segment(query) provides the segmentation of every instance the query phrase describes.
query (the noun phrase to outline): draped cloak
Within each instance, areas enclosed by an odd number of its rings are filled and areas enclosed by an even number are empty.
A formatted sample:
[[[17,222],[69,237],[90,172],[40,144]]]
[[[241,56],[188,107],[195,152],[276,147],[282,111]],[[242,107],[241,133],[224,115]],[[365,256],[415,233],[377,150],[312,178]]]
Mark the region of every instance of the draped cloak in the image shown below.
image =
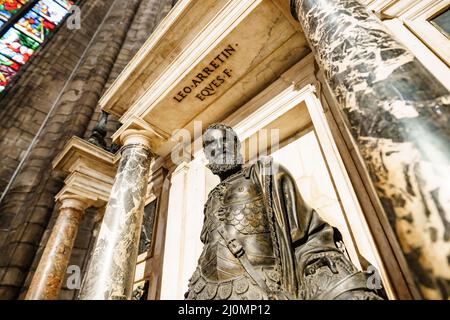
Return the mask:
[[[319,217],[316,211],[305,202],[298,189],[295,181],[289,172],[282,166],[273,162],[272,157],[263,157],[247,169],[246,175],[259,183],[263,191],[263,196],[270,219],[275,231],[278,250],[275,249],[275,253],[278,257],[281,265],[281,289],[295,299],[333,299],[339,296],[349,298],[375,299],[380,298],[368,290],[365,275],[357,270],[335,243],[335,229]],[[314,270],[326,266],[329,272],[315,274],[306,268],[316,265]],[[325,259],[326,263],[317,263],[320,259]]]

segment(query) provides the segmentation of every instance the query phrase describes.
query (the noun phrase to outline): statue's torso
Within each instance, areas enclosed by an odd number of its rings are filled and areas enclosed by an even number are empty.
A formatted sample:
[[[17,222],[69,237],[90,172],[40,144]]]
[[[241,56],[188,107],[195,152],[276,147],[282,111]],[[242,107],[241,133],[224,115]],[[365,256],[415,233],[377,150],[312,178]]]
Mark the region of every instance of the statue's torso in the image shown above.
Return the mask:
[[[216,187],[211,193],[205,207],[205,220],[201,238],[205,244],[196,269],[189,283],[189,289],[186,295],[187,299],[207,300],[214,299],[247,299],[251,300],[275,298],[288,299],[380,299],[377,295],[367,288],[367,280],[335,246],[332,227],[322,221],[314,211],[304,211],[299,214],[310,214],[307,233],[315,236],[313,241],[297,248],[288,247],[283,249],[279,244],[280,228],[269,218],[277,208],[272,207],[258,182],[241,172],[230,177]],[[245,250],[245,265],[251,263],[251,277],[242,265],[242,257],[236,258],[217,229],[225,229],[226,239],[235,239]],[[295,250],[296,266],[303,273],[295,273],[296,279],[288,280],[289,270],[282,265],[283,258],[290,254],[291,249]],[[296,202],[291,199],[284,200],[282,193],[279,200],[287,206]],[[298,285],[298,297],[296,289],[295,285]],[[281,269],[284,273],[281,280]],[[254,279],[261,283],[260,287]],[[273,250],[275,242],[277,249]]]
[[[256,271],[260,273],[262,278],[271,281],[277,281],[276,273],[274,272],[275,260],[268,217],[263,198],[263,194],[259,184],[239,173],[222,183],[211,193],[206,205],[205,214],[204,237],[205,245],[196,271],[191,279],[190,292],[190,298],[208,299],[245,298],[251,299],[262,298],[266,295],[251,279],[246,272],[241,263],[229,250],[224,240],[217,230],[218,225],[224,226],[229,239],[235,239],[243,246],[246,256]],[[222,297],[230,292],[230,297]],[[215,293],[215,297],[211,297]]]

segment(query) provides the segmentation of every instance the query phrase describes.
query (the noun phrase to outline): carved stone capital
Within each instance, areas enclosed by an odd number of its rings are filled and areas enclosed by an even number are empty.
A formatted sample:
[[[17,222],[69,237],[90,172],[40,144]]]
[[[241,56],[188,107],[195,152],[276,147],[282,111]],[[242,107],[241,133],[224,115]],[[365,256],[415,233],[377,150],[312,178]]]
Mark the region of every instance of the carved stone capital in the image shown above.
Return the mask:
[[[57,200],[60,204],[60,210],[68,208],[76,209],[75,210],[84,212],[86,209],[92,205],[92,201],[81,196],[76,195],[72,194],[67,194],[58,198]]]
[[[125,131],[120,135],[120,140],[122,143],[124,147],[131,145],[141,145],[146,148],[150,150],[151,146],[151,140],[152,136],[151,133],[144,130],[133,129],[129,129]]]

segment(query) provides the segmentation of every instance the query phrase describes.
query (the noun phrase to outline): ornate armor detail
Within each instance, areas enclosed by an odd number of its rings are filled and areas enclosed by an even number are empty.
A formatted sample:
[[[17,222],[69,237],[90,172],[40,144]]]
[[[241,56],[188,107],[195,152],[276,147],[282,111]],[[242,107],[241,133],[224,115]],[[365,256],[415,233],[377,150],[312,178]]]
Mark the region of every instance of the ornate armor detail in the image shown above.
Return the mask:
[[[315,299],[353,299],[376,300],[380,299],[377,295],[371,292],[365,291],[367,289],[365,275],[359,272],[350,261],[343,257],[342,253],[338,252],[329,251],[315,254],[309,258],[303,273],[299,278],[304,280],[300,283],[299,294],[299,298],[308,300]],[[345,284],[334,294],[332,289],[338,287],[340,283]],[[353,277],[357,280],[347,281]],[[355,289],[360,289],[360,291],[355,292]]]
[[[249,260],[255,265],[262,278],[266,280],[268,287],[276,291],[280,277],[275,270],[275,259],[272,247],[272,241],[269,226],[269,222],[262,197],[262,191],[257,184],[245,176],[244,172],[240,171],[219,184],[210,194],[205,209],[205,220],[201,239],[206,243],[199,261],[199,265],[190,281],[187,299],[267,299],[267,295],[246,272],[239,260],[235,257],[217,231],[218,226],[224,226],[229,234],[242,244]]]
[[[262,233],[266,233],[270,231],[268,227],[268,220],[264,210],[263,200],[260,198],[250,203],[234,205],[229,207],[226,207],[224,213],[224,219],[226,224],[232,225],[241,233],[246,235],[253,234]]]
[[[228,281],[213,281],[202,275],[198,267],[189,283],[189,290],[184,296],[189,300],[257,300],[268,299],[267,294],[252,280],[247,275],[243,275]]]

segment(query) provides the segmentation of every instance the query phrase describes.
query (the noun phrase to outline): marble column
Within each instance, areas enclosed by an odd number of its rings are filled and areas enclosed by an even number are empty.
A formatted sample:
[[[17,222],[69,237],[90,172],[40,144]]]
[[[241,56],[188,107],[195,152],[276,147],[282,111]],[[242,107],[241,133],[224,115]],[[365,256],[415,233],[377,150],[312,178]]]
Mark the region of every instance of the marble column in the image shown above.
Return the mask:
[[[89,205],[89,201],[81,197],[74,195],[66,195],[59,198],[60,203],[59,214],[43,253],[25,298],[27,300],[57,300],[66,272],[80,223],[86,209]]]
[[[292,15],[298,19],[331,91],[363,159],[380,201],[395,233],[416,283],[425,298],[447,298],[450,291],[450,221],[450,96],[448,91],[422,66],[411,52],[393,38],[378,19],[356,0],[291,0]]]
[[[151,158],[150,143],[150,136],[143,130],[126,130],[121,137],[123,145],[119,167],[96,242],[88,269],[82,285],[79,298],[83,300],[122,300],[131,299],[138,249],[141,226],[143,217],[145,197],[147,188]]]

